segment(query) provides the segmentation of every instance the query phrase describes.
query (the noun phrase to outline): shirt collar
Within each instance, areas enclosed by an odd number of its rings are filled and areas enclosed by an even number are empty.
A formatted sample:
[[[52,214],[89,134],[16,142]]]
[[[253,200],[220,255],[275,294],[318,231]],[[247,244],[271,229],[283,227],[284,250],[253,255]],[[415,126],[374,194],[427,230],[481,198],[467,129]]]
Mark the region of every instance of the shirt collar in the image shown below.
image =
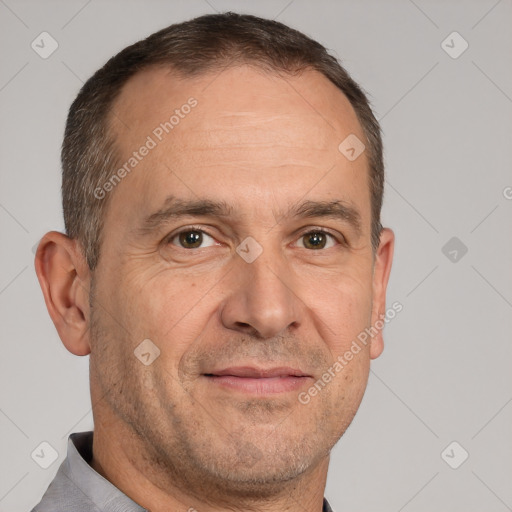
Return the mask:
[[[102,512],[145,512],[145,509],[140,506],[132,500],[96,471],[89,464],[92,459],[92,451],[93,431],[75,433],[70,435],[68,441],[67,457],[65,470],[65,474],[78,489]]]

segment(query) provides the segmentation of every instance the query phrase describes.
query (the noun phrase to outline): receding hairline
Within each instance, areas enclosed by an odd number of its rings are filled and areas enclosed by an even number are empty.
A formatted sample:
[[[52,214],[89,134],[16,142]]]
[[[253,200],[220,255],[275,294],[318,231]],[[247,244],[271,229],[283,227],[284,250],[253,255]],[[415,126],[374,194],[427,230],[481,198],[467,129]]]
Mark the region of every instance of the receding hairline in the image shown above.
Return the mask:
[[[161,66],[177,69],[187,78],[207,74],[213,69],[249,63],[262,70],[270,71],[272,75],[293,75],[310,68],[319,72],[347,97],[363,130],[364,138],[369,141],[367,155],[370,166],[370,189],[372,200],[372,246],[377,248],[381,229],[380,218],[384,186],[384,168],[380,125],[373,114],[367,93],[350,75],[339,60],[321,44],[304,33],[282,23],[251,15],[228,12],[201,16],[166,27],[124,48],[110,59],[88,79],[71,105],[67,120],[61,155],[63,172],[62,192],[65,228],[70,237],[79,238],[91,269],[95,269],[100,253],[103,215],[111,193],[99,202],[95,187],[100,186],[120,161],[108,122],[115,117],[116,101],[124,87],[134,77],[148,69]]]
[[[322,71],[310,65],[299,66],[295,69],[290,71],[273,67],[266,62],[255,59],[248,59],[240,58],[235,60],[231,59],[228,64],[224,63],[221,70],[215,69],[213,65],[207,65],[202,69],[191,72],[185,71],[173,64],[164,61],[155,63],[151,63],[138,70],[127,79],[118,90],[116,94],[109,103],[107,112],[105,114],[104,121],[109,128],[118,115],[119,104],[126,99],[127,92],[136,80],[142,79],[146,76],[170,76],[178,82],[185,82],[195,80],[199,81],[213,79],[212,82],[206,83],[205,91],[214,80],[224,72],[239,68],[249,68],[265,77],[285,80],[299,78],[306,74],[313,74],[332,87],[334,91],[340,94],[354,117],[357,121],[363,135],[366,139],[364,126],[352,102],[345,92]]]
[[[210,66],[206,69],[190,74],[169,63],[163,62],[150,64],[139,70],[127,79],[111,102],[103,120],[105,124],[107,135],[117,156],[117,164],[120,164],[123,158],[121,151],[120,138],[123,133],[123,127],[131,130],[132,128],[124,122],[122,115],[123,103],[127,101],[130,90],[136,80],[144,79],[144,76],[165,77],[170,76],[178,82],[183,82],[197,80],[202,80],[207,82],[205,89],[211,84],[210,79],[214,79],[229,70],[245,67],[259,73],[265,77],[281,79],[289,83],[287,79],[294,79],[310,73],[315,75],[327,85],[332,87],[333,92],[341,95],[337,101],[339,105],[344,104],[342,108],[348,108],[350,115],[357,124],[357,135],[365,138],[365,145],[370,145],[363,123],[350,99],[341,88],[315,67],[309,65],[303,66],[292,72],[271,67],[257,60],[238,59],[230,61],[229,65],[225,65],[220,71]],[[329,124],[324,117],[309,104],[308,100],[295,90],[294,93],[301,97],[301,101],[308,104],[311,112],[323,118],[323,122]],[[369,177],[371,170],[371,163],[367,155],[363,155],[366,161],[366,168]],[[294,87],[290,84],[290,92],[294,91]],[[334,126],[329,126],[334,130]]]
[[[130,92],[130,85],[138,78],[143,79],[145,75],[162,76],[175,78],[179,81],[187,81],[201,79],[209,79],[232,69],[247,67],[260,73],[265,77],[276,77],[281,79],[292,78],[299,78],[306,73],[313,73],[328,85],[332,87],[334,91],[340,94],[345,104],[349,109],[353,118],[350,122],[356,122],[359,131],[365,139],[365,144],[368,144],[367,137],[360,119],[352,103],[343,90],[339,87],[320,71],[311,66],[305,66],[293,74],[282,70],[259,66],[259,61],[249,62],[240,60],[225,67],[220,71],[209,69],[189,75],[169,64],[164,63],[152,64],[139,70],[128,79],[119,90],[118,94],[111,102],[111,107],[105,116],[105,121],[108,125],[107,134],[111,137],[113,145],[119,165],[127,156],[123,154],[127,149],[120,142],[119,124],[123,124],[122,120],[116,126],[112,126],[113,119],[121,119],[118,112],[120,105]],[[360,215],[356,208],[346,208],[348,212],[347,217],[357,236],[361,236],[362,228]],[[364,153],[366,186],[369,195],[370,207],[370,223],[371,219],[372,198],[371,191],[371,164],[369,158]],[[103,219],[107,218],[111,203],[118,191],[117,187],[110,192],[103,214]],[[317,90],[313,93],[318,95]],[[356,213],[351,213],[352,209]]]

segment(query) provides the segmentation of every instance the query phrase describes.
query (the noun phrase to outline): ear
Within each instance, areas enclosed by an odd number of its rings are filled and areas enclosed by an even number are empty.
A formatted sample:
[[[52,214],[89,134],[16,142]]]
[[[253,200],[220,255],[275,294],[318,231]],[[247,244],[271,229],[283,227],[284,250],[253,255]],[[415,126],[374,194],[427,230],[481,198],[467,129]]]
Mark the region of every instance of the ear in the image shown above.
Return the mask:
[[[384,228],[381,232],[379,245],[375,257],[373,276],[373,288],[372,315],[371,326],[380,325],[383,320],[386,310],[386,291],[392,264],[394,248],[394,234],[392,230],[388,228]],[[372,338],[370,350],[370,355],[371,359],[375,359],[382,353],[384,346],[382,331],[383,324],[377,334]]]
[[[53,231],[46,234],[39,243],[35,258],[35,268],[49,314],[65,347],[72,353],[76,355],[86,355],[90,353],[89,332],[89,305],[90,271],[77,241],[72,239],[61,233]]]

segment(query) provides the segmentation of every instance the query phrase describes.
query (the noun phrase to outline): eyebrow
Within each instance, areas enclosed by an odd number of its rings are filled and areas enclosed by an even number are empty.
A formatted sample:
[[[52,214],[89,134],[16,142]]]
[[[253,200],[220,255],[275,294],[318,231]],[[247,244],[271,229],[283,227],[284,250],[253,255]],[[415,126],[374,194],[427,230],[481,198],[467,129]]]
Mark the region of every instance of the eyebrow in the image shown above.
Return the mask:
[[[206,199],[196,200],[183,200],[172,196],[166,198],[163,206],[157,211],[149,215],[143,222],[141,232],[153,231],[169,220],[174,218],[178,218],[186,216],[199,216],[222,217],[229,217],[232,213],[232,207],[223,201],[215,201]]]
[[[311,218],[315,217],[324,218],[330,218],[336,220],[340,220],[349,224],[358,236],[362,234],[361,215],[355,207],[342,200],[333,200],[331,201],[305,201],[289,209],[287,216],[298,218]]]
[[[200,216],[224,218],[233,215],[233,207],[224,201],[216,201],[207,199],[193,200],[183,200],[170,195],[164,202],[163,206],[157,211],[145,218],[140,229],[142,233],[152,232],[170,220],[186,216]],[[300,219],[305,218],[329,218],[347,223],[351,226],[357,235],[361,235],[361,215],[355,207],[342,200],[322,201],[314,201],[308,200],[296,205],[292,205],[284,215],[279,219],[278,223],[282,220],[288,218]]]

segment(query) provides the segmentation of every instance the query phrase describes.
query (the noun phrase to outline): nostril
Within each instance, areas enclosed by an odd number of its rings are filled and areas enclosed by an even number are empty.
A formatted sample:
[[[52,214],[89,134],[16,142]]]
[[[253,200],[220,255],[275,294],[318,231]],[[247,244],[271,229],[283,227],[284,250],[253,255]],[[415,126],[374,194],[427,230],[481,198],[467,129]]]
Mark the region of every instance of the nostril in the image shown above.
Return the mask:
[[[251,334],[252,336],[259,337],[258,335],[258,331],[251,325],[247,323],[241,322],[235,322],[236,327],[246,332],[247,334]]]

